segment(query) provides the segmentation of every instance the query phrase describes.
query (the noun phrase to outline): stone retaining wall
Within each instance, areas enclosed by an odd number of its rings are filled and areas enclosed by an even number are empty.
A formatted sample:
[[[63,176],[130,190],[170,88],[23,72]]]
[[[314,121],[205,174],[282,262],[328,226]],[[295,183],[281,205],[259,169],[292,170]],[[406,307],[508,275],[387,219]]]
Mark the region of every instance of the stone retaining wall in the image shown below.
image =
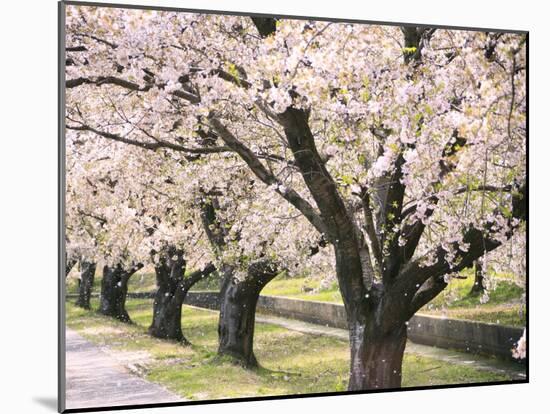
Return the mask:
[[[421,344],[464,351],[474,353],[479,353],[496,356],[507,359],[512,359],[511,349],[521,336],[523,329],[515,327],[447,318],[421,314],[417,314],[408,322],[408,337],[411,341]],[[266,313],[327,326],[346,329],[347,323],[344,306],[340,304],[304,300],[273,296],[260,296],[257,307],[258,313]],[[185,303],[196,306],[212,309],[219,309],[218,292],[189,292]]]

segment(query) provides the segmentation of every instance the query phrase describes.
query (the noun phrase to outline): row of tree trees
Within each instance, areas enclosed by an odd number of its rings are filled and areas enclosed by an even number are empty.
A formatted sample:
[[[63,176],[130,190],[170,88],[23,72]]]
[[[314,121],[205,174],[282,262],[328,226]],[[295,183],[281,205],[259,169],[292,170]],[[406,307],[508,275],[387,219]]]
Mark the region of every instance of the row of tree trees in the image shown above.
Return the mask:
[[[220,294],[219,351],[253,367],[257,362],[252,349],[255,305],[260,291],[277,273],[336,275],[348,318],[350,337],[350,390],[399,387],[409,319],[415,312],[443,291],[452,277],[513,238],[523,239],[527,215],[525,35],[459,31],[410,26],[400,27],[73,6],[67,6],[66,25],[67,231],[68,265],[78,257],[84,270],[101,260],[104,265],[100,311],[128,321],[123,300],[109,299],[126,293],[128,277],[139,267],[150,262],[155,268],[158,286],[151,334],[184,341],[181,329],[181,303],[192,282],[216,271],[224,278]],[[520,251],[512,257],[521,265],[525,253]],[[183,277],[186,268],[202,269]]]

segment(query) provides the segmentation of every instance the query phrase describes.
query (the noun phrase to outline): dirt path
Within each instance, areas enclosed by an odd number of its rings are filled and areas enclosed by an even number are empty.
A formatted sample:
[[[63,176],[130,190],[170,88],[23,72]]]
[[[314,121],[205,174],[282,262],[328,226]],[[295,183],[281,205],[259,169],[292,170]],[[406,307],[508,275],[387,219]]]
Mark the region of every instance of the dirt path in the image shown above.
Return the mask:
[[[146,404],[185,401],[180,397],[168,391],[159,385],[147,381],[130,373],[123,363],[103,351],[97,346],[89,342],[72,330],[67,328],[66,333],[66,408],[71,409],[93,407],[120,406],[136,404]]]

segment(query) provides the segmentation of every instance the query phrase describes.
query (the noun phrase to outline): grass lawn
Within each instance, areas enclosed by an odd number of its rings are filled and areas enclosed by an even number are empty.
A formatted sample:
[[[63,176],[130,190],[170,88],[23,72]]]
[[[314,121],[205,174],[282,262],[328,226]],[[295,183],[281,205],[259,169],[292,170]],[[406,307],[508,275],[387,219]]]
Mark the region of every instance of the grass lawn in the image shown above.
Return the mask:
[[[504,277],[498,278],[496,288],[489,292],[489,299],[485,304],[480,304],[480,296],[469,296],[473,281],[473,273],[467,274],[469,279],[459,279],[453,280],[447,289],[421,310],[421,312],[439,315],[443,314],[450,318],[469,319],[485,322],[525,327],[526,321],[526,311],[522,299],[524,289]]]
[[[163,385],[185,398],[201,400],[250,396],[277,395],[342,391],[347,388],[349,354],[347,342],[335,338],[305,334],[268,324],[256,323],[255,352],[262,368],[254,370],[247,370],[217,356],[217,313],[185,306],[182,317],[184,333],[193,345],[185,346],[174,342],[156,339],[147,335],[146,330],[152,318],[152,300],[129,300],[126,308],[135,324],[124,324],[91,311],[84,311],[67,301],[67,325],[92,342],[107,347],[114,352],[147,354],[147,360],[140,367],[145,378]],[[478,370],[473,367],[446,363],[438,360],[406,354],[404,364],[403,387],[510,380],[507,376]],[[97,309],[97,299],[93,299],[92,308]]]

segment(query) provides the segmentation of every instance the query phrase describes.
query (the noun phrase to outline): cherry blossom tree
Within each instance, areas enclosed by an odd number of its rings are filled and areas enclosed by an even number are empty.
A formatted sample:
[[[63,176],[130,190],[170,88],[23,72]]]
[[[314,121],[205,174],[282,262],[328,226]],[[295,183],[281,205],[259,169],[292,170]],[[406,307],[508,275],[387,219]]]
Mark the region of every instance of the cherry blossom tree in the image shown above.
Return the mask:
[[[306,220],[294,213],[291,206],[285,203],[272,203],[271,190],[252,184],[248,171],[243,170],[247,179],[229,187],[224,192],[224,196],[210,196],[201,201],[202,218],[208,238],[216,255],[223,278],[220,292],[219,341],[218,354],[230,356],[247,367],[254,367],[258,364],[253,349],[253,344],[256,304],[263,288],[278,274],[284,270],[288,276],[303,275],[306,271],[323,273],[329,271],[333,266],[329,252],[319,246],[319,237]]]
[[[124,239],[135,234],[127,231],[128,224],[132,222],[134,211],[125,204],[114,204],[117,194],[117,182],[111,173],[103,174],[101,168],[106,164],[107,158],[98,161],[93,159],[97,154],[81,148],[84,142],[76,138],[67,140],[67,191],[66,195],[67,205],[67,230],[69,242],[67,244],[68,257],[80,260],[81,276],[77,304],[89,309],[89,300],[96,266],[99,261],[104,262],[100,302],[100,312],[124,321],[130,320],[124,307],[128,278],[143,265],[135,266],[125,262],[128,252],[126,248],[117,246],[117,238]],[[126,240],[126,246],[133,240]]]
[[[97,140],[89,141],[78,132],[68,133],[68,154],[67,183],[68,226],[71,242],[67,244],[71,257],[79,257],[81,261],[82,276],[81,291],[85,284],[88,308],[90,291],[94,273],[84,269],[100,261],[104,263],[100,308],[100,312],[124,321],[129,321],[129,317],[124,307],[129,277],[146,264],[154,266],[157,278],[158,289],[154,303],[154,318],[149,332],[155,336],[185,341],[181,331],[181,306],[187,292],[193,284],[212,273],[214,267],[210,264],[199,263],[200,257],[191,255],[193,265],[205,267],[185,277],[185,262],[182,248],[186,243],[195,244],[200,234],[200,219],[195,219],[199,226],[193,226],[193,218],[180,200],[175,205],[167,194],[175,183],[167,176],[158,176],[159,165],[165,161],[162,155],[139,157],[141,151],[123,144],[97,145]],[[128,173],[140,171],[138,178],[128,177]],[[196,247],[193,251],[204,256],[204,252]],[[92,279],[85,277],[91,273]],[[149,173],[152,167],[155,173]]]
[[[305,224],[317,237],[304,237],[313,245],[327,242],[347,314],[350,334],[350,390],[399,387],[409,319],[414,313],[444,290],[452,276],[508,241],[527,217],[526,148],[526,35],[522,34],[306,21],[71,6],[67,7],[67,130],[143,149],[200,158],[196,180],[205,185],[234,168],[247,169],[260,195],[256,204],[263,222],[254,224],[255,231],[234,239],[254,250],[273,224],[273,213],[286,203],[297,218],[285,230]]]

